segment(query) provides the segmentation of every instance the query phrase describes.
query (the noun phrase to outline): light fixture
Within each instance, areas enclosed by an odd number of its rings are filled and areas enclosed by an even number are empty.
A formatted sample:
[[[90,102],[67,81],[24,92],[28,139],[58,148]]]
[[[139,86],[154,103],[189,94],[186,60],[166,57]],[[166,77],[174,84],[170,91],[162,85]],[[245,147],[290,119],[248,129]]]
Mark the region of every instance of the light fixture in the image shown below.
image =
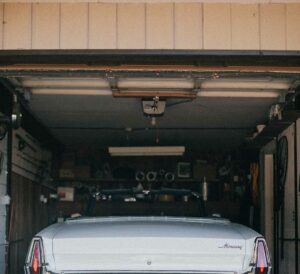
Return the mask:
[[[110,147],[109,146],[108,151],[111,156],[179,156],[183,155],[185,151],[185,147],[183,146],[144,146],[142,147]]]
[[[237,98],[277,98],[283,93],[276,91],[241,91],[210,91],[202,90],[197,93],[197,97],[210,97]]]
[[[32,87],[31,92],[33,95],[82,95],[80,96],[89,95],[93,95],[97,96],[104,95],[112,95],[112,93],[110,90],[90,89],[73,89],[55,88],[33,88]]]
[[[145,89],[192,89],[193,87],[193,81],[192,79],[184,78],[167,78],[154,77],[150,78],[120,78],[118,82],[118,87],[122,90],[140,90],[144,88]]]
[[[31,77],[21,79],[21,84],[23,87],[30,88],[41,88],[54,87],[63,89],[67,88],[70,89],[74,88],[85,89],[83,88],[90,89],[92,88],[97,89],[108,89],[110,88],[108,83],[105,79],[101,78],[78,78],[72,77],[66,78],[38,77],[37,78]]]

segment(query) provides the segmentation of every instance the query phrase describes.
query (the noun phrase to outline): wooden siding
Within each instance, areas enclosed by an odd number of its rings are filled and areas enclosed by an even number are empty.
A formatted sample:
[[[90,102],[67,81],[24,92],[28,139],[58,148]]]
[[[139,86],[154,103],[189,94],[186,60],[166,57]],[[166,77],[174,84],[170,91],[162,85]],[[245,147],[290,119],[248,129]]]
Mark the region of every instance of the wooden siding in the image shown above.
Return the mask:
[[[212,50],[216,49],[227,50],[300,50],[300,4],[232,4],[226,3],[218,4],[196,3],[31,3],[6,3],[0,5],[0,19],[3,23],[0,27],[0,48],[7,49],[142,49],[200,49]]]
[[[59,24],[60,13],[59,4],[34,4],[32,10],[32,48],[43,48],[54,49],[59,48],[59,38],[60,22]]]
[[[10,234],[9,232],[10,248],[9,250],[10,254],[10,262],[9,262],[11,274],[22,273],[26,255],[32,237],[39,231],[50,224],[51,220],[49,212],[51,212],[49,203],[47,204],[40,203],[40,194],[48,195],[49,191],[38,184],[12,172],[11,191],[11,199]]]

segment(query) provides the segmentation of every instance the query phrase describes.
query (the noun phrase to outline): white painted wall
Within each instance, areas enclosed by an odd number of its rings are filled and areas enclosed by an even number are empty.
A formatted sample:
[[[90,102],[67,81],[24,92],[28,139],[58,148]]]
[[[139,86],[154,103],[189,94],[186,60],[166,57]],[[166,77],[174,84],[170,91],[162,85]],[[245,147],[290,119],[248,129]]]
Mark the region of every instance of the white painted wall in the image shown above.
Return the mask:
[[[300,3],[278,4],[259,4],[218,3],[212,4],[195,2],[193,3],[176,2],[156,3],[142,3],[113,3],[109,0],[102,4],[96,1],[76,3],[28,3],[0,3],[0,30],[0,49],[160,49],[233,50],[300,50]],[[241,1],[247,3],[252,1]],[[290,1],[279,1],[286,3]]]
[[[5,272],[5,253],[6,245],[5,247],[6,241],[6,217],[7,213],[6,206],[0,203],[0,274],[4,274]],[[3,196],[6,195],[7,187],[7,136],[4,140],[0,141],[0,153],[2,153],[3,157],[4,157],[0,169],[1,170],[0,175],[0,201]]]

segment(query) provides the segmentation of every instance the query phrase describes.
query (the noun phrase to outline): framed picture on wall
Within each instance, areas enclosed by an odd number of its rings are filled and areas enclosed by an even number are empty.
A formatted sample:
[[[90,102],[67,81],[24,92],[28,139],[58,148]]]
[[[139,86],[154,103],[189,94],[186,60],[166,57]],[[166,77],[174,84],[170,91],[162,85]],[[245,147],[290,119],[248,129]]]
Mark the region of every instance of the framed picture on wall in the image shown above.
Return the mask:
[[[191,165],[191,163],[187,162],[178,162],[177,165],[177,177],[180,178],[191,178],[192,174]]]

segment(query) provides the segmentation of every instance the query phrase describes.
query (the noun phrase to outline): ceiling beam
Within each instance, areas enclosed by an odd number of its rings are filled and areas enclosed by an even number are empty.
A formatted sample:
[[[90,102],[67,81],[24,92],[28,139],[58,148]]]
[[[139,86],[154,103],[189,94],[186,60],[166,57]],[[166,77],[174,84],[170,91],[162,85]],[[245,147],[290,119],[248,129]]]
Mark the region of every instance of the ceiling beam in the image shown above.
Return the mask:
[[[63,3],[61,2],[68,3],[100,3],[98,2],[107,3],[175,3],[173,2],[182,3],[186,3],[186,0],[100,0],[102,1],[96,0],[47,0],[48,3]],[[198,3],[229,3],[252,4],[256,4],[261,3],[266,4],[277,3],[275,4],[281,3],[285,4],[290,3],[299,3],[299,1],[297,0],[190,0],[187,2]],[[45,0],[6,0],[3,2],[10,3],[45,3]]]
[[[133,92],[128,91],[126,92],[121,91],[119,92],[113,92],[113,96],[116,97],[122,98],[123,97],[142,98],[152,98],[156,96],[160,97],[161,98],[190,98],[192,99],[197,97],[197,94],[196,94],[192,92],[161,92],[155,91],[151,92],[147,91],[143,92],[144,91],[137,92],[139,91]]]

